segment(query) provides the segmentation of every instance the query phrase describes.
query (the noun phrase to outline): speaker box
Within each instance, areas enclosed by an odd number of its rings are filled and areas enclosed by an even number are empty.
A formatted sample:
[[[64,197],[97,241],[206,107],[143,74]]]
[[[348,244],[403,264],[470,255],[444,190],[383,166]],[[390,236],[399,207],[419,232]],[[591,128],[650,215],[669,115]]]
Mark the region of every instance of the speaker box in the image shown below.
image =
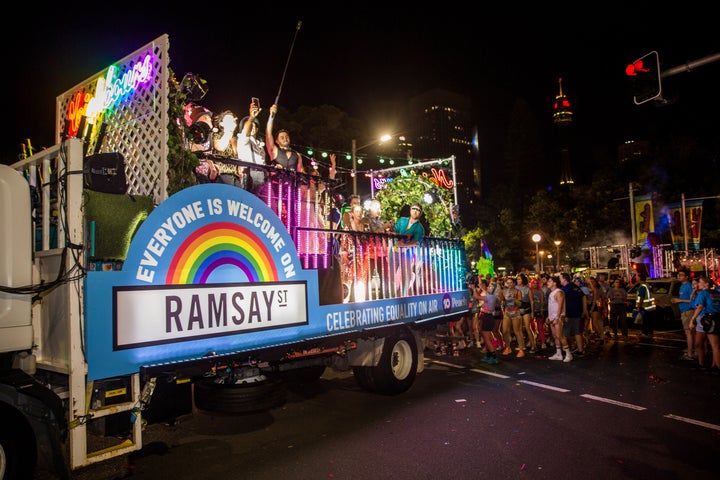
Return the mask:
[[[123,155],[117,152],[101,153],[88,156],[84,158],[84,184],[85,188],[96,191],[106,193],[123,194],[127,192],[128,187],[125,169],[125,161]]]

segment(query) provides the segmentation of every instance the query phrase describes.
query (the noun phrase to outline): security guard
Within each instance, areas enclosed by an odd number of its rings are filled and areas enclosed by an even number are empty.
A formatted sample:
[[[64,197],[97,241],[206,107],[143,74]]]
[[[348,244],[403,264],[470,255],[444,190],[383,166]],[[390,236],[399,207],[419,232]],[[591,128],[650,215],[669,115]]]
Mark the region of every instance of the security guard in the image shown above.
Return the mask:
[[[636,275],[640,283],[638,290],[636,305],[636,309],[642,315],[641,336],[644,337],[652,337],[654,332],[654,326],[656,305],[650,288],[646,282],[647,277],[644,272],[640,272]]]

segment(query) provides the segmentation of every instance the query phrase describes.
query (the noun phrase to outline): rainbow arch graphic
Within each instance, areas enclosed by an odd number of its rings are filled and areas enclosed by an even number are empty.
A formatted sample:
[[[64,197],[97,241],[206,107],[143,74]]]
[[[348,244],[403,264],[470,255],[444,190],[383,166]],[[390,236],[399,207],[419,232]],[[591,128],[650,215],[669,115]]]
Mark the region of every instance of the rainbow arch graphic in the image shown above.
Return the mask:
[[[250,230],[240,225],[229,222],[214,222],[201,227],[188,236],[177,249],[168,266],[165,284],[206,284],[213,274],[221,269],[232,269],[237,281],[264,282],[279,280],[277,270],[270,251],[261,240]]]

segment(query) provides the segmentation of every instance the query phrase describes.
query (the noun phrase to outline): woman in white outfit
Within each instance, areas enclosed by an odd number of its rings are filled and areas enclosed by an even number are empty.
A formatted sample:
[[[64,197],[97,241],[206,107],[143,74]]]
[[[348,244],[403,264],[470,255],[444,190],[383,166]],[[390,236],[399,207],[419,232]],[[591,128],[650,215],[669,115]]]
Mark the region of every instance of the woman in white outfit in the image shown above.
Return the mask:
[[[560,287],[560,281],[558,277],[551,277],[547,282],[550,289],[548,300],[548,316],[547,323],[549,324],[557,352],[548,359],[553,360],[561,360],[565,362],[569,362],[573,359],[566,336],[562,335],[565,318],[565,300],[564,293]],[[563,350],[566,356],[563,359]]]

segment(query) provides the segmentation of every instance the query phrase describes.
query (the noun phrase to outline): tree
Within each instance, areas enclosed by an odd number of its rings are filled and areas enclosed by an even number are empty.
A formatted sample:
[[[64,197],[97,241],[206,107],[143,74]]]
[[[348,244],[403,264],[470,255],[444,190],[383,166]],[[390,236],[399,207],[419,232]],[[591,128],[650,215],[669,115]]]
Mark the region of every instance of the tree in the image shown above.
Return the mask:
[[[476,262],[484,257],[485,253],[483,250],[483,243],[488,244],[485,240],[487,233],[482,227],[476,227],[464,234],[462,238],[465,246],[466,257],[469,263]]]

